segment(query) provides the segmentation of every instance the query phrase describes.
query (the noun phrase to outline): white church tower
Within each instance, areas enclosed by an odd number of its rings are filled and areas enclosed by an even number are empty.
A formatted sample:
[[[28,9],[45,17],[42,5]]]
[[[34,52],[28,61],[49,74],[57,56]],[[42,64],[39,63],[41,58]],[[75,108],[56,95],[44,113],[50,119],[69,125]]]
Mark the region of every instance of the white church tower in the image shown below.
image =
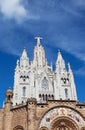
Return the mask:
[[[66,70],[65,63],[60,51],[59,50],[57,59],[56,64],[56,81],[55,79],[56,83],[56,84],[59,94],[56,93],[56,98],[67,100],[69,99],[70,100],[77,100],[76,89],[74,81],[74,79],[72,71],[70,67],[70,64],[68,64],[68,70]],[[57,92],[56,90],[55,92]]]
[[[47,102],[47,100],[77,100],[76,89],[75,85],[74,80],[73,74],[69,63],[68,66],[68,70],[66,69],[64,60],[59,50],[58,55],[56,62],[56,70],[54,71],[52,70],[52,66],[49,66],[47,62],[47,60],[45,56],[45,52],[44,49],[39,41],[43,38],[39,37],[34,38],[37,40],[37,44],[34,49],[34,56],[33,61],[29,62],[29,59],[27,55],[26,49],[24,49],[20,58],[21,59],[17,61],[14,78],[14,87],[13,94],[14,92],[13,99],[13,105],[24,103],[26,102],[28,98],[32,97],[36,98],[38,102],[43,103]]]

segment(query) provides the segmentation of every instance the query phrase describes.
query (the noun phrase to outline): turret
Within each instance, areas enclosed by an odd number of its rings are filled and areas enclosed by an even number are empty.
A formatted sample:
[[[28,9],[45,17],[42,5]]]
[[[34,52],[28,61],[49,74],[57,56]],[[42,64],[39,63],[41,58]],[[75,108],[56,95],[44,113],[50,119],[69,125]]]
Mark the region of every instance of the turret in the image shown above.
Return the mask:
[[[6,99],[4,109],[4,121],[3,119],[4,123],[3,122],[4,126],[3,125],[4,129],[5,130],[11,130],[11,122],[12,118],[11,114],[12,114],[10,110],[11,110],[12,104],[13,93],[12,90],[8,89],[6,93]]]
[[[6,103],[12,103],[13,93],[11,89],[8,89],[6,93]]]
[[[13,93],[11,89],[8,89],[6,93],[6,97],[5,106],[5,110],[7,110],[7,111],[11,109],[13,97]]]

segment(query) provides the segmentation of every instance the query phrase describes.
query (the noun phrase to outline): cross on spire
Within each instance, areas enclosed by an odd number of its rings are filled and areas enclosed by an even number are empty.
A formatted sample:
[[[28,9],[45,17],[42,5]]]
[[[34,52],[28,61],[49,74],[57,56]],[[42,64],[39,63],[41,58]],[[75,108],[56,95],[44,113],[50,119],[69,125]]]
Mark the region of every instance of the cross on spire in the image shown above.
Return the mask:
[[[44,38],[40,37],[35,37],[35,38],[37,41],[37,45],[40,45],[40,40]]]

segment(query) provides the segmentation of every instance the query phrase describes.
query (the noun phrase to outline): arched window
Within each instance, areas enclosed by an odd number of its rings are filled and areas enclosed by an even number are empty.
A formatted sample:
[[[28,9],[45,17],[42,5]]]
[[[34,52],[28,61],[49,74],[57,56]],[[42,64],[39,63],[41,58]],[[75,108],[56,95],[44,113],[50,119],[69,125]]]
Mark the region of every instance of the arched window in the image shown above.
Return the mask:
[[[65,88],[65,97],[67,100],[68,96],[68,90],[69,89]]]
[[[22,89],[22,94],[25,98],[26,94],[26,89],[25,85]]]
[[[54,95],[52,95],[52,100],[54,100]]]
[[[48,90],[49,86],[48,88],[48,81],[45,76],[44,79],[42,81],[42,87],[44,90]]]

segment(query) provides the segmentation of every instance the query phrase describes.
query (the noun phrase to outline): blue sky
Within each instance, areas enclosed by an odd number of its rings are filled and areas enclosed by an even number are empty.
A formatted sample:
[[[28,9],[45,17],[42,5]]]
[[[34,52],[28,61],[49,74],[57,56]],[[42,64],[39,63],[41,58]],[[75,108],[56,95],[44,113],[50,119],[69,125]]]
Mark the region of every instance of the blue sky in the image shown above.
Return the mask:
[[[31,61],[33,58],[33,51],[34,47],[36,44],[36,42],[34,38],[35,36],[39,36],[43,37],[43,38],[42,42],[41,42],[45,49],[47,59],[49,64],[52,62],[54,68],[56,60],[58,49],[60,49],[64,58],[66,62],[66,65],[69,61],[74,74],[77,92],[79,102],[84,102],[85,98],[85,93],[84,95],[85,89],[85,0],[42,0],[10,0],[0,0],[0,106],[2,106],[3,102],[5,99],[5,94],[6,90],[10,87],[13,88],[13,86],[14,70],[16,65],[16,61],[20,56],[24,47],[26,47],[28,55]]]

